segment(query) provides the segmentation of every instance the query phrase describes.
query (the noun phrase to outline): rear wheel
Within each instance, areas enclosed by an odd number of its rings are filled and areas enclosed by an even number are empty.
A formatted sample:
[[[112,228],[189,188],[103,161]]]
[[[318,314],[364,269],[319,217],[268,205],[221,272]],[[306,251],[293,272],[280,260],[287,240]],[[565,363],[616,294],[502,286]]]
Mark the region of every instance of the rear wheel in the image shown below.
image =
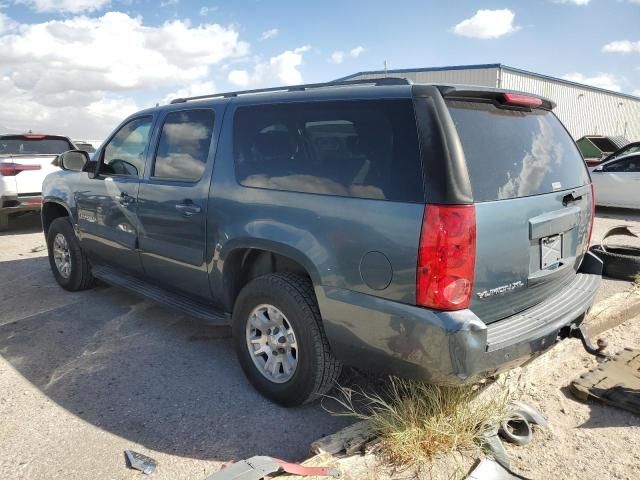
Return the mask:
[[[252,281],[242,290],[236,302],[233,314],[233,329],[235,346],[241,366],[251,383],[266,397],[284,406],[294,406],[313,401],[323,395],[333,386],[341,371],[341,366],[331,352],[323,330],[319,311],[311,283],[307,278],[291,273],[278,273],[262,276]]]
[[[5,213],[0,213],[0,231],[4,231],[8,230],[9,226],[9,215]]]
[[[79,242],[76,236],[71,223],[68,217],[61,217],[53,220],[50,225],[47,235],[47,243],[49,260],[52,271],[57,282],[65,289],[71,291],[83,290],[91,287],[93,283],[93,278],[90,271],[90,266],[85,254],[81,249]]]

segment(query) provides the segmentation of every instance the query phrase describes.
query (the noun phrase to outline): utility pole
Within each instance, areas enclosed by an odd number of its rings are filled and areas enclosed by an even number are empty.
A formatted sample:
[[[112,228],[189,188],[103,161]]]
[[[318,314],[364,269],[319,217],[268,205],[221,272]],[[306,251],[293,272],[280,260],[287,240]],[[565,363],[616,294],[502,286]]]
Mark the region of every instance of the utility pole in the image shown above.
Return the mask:
[[[384,60],[384,76],[386,77],[388,76],[387,69],[388,71],[387,66],[387,62],[388,61]]]

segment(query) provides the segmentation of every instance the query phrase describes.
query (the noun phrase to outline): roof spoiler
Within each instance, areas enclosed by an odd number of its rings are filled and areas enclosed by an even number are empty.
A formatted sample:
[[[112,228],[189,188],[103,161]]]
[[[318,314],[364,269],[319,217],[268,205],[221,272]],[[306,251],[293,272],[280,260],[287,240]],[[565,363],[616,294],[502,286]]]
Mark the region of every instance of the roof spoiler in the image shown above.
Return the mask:
[[[452,100],[456,99],[470,101],[489,101],[500,106],[522,108],[542,108],[548,110],[555,108],[556,103],[546,98],[533,94],[511,90],[490,88],[486,87],[448,85],[437,87],[444,98]]]

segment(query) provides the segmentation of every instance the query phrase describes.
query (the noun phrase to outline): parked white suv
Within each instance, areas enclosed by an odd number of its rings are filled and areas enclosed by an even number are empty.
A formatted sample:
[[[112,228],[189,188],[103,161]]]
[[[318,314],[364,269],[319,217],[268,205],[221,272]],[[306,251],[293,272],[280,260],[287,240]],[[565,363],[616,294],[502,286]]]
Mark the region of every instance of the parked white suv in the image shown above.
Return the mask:
[[[69,138],[60,136],[35,134],[19,134],[17,135],[0,135],[0,231],[8,228],[9,215],[33,211],[40,211],[42,203],[41,195],[43,179],[50,173],[59,169],[54,163],[57,155],[76,148]]]

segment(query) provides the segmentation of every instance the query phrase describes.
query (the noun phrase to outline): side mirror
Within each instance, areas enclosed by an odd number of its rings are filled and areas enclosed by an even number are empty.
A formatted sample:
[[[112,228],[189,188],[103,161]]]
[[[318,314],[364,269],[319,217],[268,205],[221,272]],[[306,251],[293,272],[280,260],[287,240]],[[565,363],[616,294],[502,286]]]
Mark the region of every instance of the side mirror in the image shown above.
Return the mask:
[[[90,160],[89,155],[87,152],[80,150],[70,150],[60,155],[58,162],[61,168],[65,170],[75,171],[82,172],[84,167]]]
[[[592,173],[596,173],[603,172],[603,168],[604,167],[600,166],[595,168],[592,170]]]

